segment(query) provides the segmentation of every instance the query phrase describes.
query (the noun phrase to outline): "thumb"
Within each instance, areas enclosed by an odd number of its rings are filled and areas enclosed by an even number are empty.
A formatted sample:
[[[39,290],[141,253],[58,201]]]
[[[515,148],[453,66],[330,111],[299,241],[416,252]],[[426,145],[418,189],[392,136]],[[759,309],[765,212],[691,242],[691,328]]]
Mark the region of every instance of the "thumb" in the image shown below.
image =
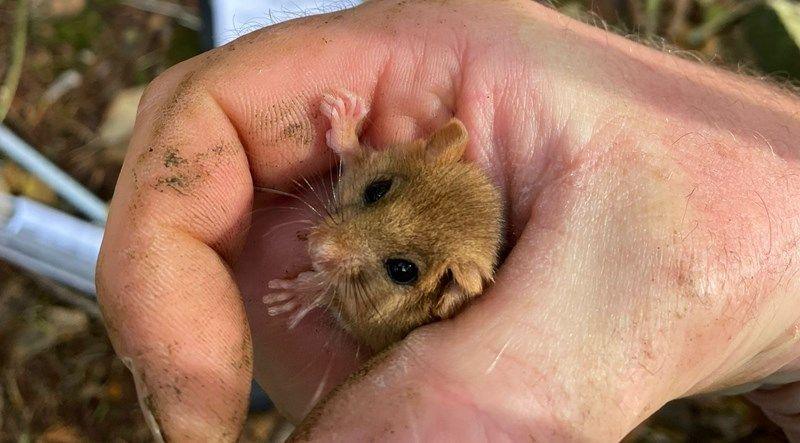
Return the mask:
[[[555,271],[544,266],[536,270],[542,252],[537,245],[548,244],[531,229],[525,231],[499,272],[494,286],[456,318],[418,329],[396,347],[378,356],[316,409],[296,431],[295,440],[326,441],[330,439],[356,441],[376,438],[401,441],[406,439],[431,440],[471,440],[476,435],[505,435],[510,441],[608,441],[620,439],[642,420],[661,405],[656,392],[647,386],[655,375],[639,368],[640,361],[620,358],[623,347],[584,347],[602,333],[583,330],[579,320],[583,314],[560,306],[549,308],[547,304],[564,298],[564,291],[548,283]]]

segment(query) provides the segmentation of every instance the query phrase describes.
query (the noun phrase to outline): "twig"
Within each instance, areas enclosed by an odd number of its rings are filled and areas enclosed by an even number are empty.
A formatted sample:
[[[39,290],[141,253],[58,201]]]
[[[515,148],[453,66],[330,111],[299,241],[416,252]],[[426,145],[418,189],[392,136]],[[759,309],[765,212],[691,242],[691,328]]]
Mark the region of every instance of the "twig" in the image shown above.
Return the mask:
[[[179,24],[189,29],[197,31],[201,26],[201,21],[199,17],[180,5],[163,0],[122,0],[121,3],[133,8],[173,18],[177,20]]]
[[[18,0],[14,15],[15,27],[13,31],[11,49],[11,57],[9,66],[3,83],[0,87],[0,123],[4,120],[9,110],[18,85],[21,74],[27,38],[28,16],[28,0]]]
[[[3,421],[5,406],[5,393],[2,384],[0,384],[0,429],[3,429]],[[0,5],[2,5],[3,0],[0,0]]]
[[[44,182],[57,193],[97,223],[104,224],[107,216],[107,207],[105,203],[64,172],[35,149],[29,145],[0,123],[0,152],[30,172]]]
[[[91,317],[96,320],[103,320],[97,302],[85,296],[80,295],[65,287],[47,278],[36,276],[32,276],[33,280],[40,286],[46,289],[50,295],[63,302],[78,308],[85,312]]]

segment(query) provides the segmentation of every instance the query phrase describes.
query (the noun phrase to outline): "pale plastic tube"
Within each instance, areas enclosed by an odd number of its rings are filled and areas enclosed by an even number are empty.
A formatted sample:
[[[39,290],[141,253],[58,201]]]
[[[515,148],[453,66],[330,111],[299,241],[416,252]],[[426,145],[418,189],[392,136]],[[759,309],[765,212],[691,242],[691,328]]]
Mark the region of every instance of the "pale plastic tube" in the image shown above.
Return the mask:
[[[88,294],[95,294],[95,268],[104,231],[102,227],[85,221],[45,205],[33,201],[24,197],[1,196],[6,215],[0,214],[0,257],[31,272],[56,281]]]
[[[336,11],[360,4],[363,0],[208,0],[211,11],[211,20],[212,38],[214,46],[221,46],[243,35],[261,28],[299,17]]]
[[[107,217],[108,206],[101,200],[60,169],[3,125],[0,125],[0,151],[12,160],[36,176],[77,209],[99,224],[104,224]]]

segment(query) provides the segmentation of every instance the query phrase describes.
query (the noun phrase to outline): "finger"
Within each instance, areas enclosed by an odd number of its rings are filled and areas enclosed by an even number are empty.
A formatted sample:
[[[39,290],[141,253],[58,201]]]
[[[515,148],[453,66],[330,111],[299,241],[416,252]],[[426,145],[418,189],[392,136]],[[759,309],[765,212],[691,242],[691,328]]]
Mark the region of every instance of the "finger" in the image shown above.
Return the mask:
[[[538,272],[531,270],[531,263],[553,261],[542,251],[553,246],[527,228],[498,275],[494,286],[457,318],[415,330],[399,347],[388,352],[362,372],[365,378],[352,380],[310,415],[297,431],[298,440],[324,441],[334,433],[346,432],[344,439],[358,441],[385,435],[433,441],[445,434],[453,440],[467,439],[475,435],[505,435],[511,441],[530,439],[554,441],[614,440],[620,438],[637,419],[643,418],[638,398],[630,398],[626,392],[646,370],[629,371],[627,359],[618,361],[620,350],[591,343],[593,336],[572,332],[570,323],[581,320],[588,314],[575,308],[572,312],[576,317],[565,316],[564,308],[550,310],[552,301],[569,295],[561,291],[553,292],[548,280],[557,275],[553,270]],[[646,399],[652,395],[646,385],[636,392]],[[602,421],[594,407],[605,407]],[[614,373],[617,369],[625,375],[620,377]],[[608,411],[608,403],[616,406]]]
[[[388,96],[408,95],[404,105],[411,107],[431,90],[452,90],[447,72],[429,72],[428,88],[418,82],[416,91],[394,91],[396,85],[380,86],[379,75],[386,72],[385,57],[393,39],[370,40],[366,48],[361,36],[349,36],[340,28],[322,27],[324,16],[257,33],[175,68],[150,87],[140,109],[135,133],[113,202],[98,271],[98,290],[110,334],[119,354],[129,360],[139,377],[143,401],[165,436],[180,438],[232,438],[242,421],[251,368],[248,324],[239,297],[244,297],[256,346],[255,360],[263,364],[259,379],[289,414],[299,418],[318,399],[356,366],[355,348],[345,340],[330,340],[328,323],[318,315],[289,332],[282,321],[271,318],[261,300],[268,280],[301,270],[303,245],[290,242],[262,243],[257,240],[260,220],[255,220],[243,252],[239,254],[250,225],[252,185],[282,187],[299,175],[314,175],[329,165],[322,139],[327,124],[318,112],[320,93],[333,85],[343,85],[369,98],[379,86]],[[382,110],[375,118],[371,133],[378,139],[385,133],[403,133],[403,119]],[[426,106],[414,128],[426,126],[433,116],[447,114],[439,101]],[[252,267],[262,280],[235,281],[230,269]],[[308,44],[336,34],[338,42],[322,55]],[[377,109],[395,107],[393,103],[383,102]]]
[[[97,272],[98,293],[108,329],[118,354],[127,362],[135,376],[141,403],[156,432],[164,438],[181,439],[210,438],[228,440],[236,436],[244,416],[251,368],[251,344],[245,316],[234,281],[223,258],[230,258],[241,241],[252,194],[246,158],[233,128],[215,102],[180,80],[183,71],[194,67],[191,62],[172,72],[149,90],[157,97],[167,97],[161,106],[144,106],[137,121],[137,127],[112,205]],[[188,118],[177,111],[183,105],[202,115]]]

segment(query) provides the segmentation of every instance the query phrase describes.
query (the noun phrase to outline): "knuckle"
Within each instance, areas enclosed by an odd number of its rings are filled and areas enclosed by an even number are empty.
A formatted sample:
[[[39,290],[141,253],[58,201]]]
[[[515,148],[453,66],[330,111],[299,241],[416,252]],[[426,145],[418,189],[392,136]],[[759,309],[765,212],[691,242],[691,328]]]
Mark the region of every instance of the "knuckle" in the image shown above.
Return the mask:
[[[158,76],[147,85],[144,90],[138,106],[137,117],[147,111],[158,108],[175,88],[180,81],[186,74],[183,70],[179,70],[180,65],[174,66]]]
[[[150,111],[162,109],[170,103],[184,95],[186,91],[197,89],[195,86],[198,82],[196,58],[183,62],[171,67],[159,75],[146,86],[139,103],[137,114],[137,118],[141,115]]]

